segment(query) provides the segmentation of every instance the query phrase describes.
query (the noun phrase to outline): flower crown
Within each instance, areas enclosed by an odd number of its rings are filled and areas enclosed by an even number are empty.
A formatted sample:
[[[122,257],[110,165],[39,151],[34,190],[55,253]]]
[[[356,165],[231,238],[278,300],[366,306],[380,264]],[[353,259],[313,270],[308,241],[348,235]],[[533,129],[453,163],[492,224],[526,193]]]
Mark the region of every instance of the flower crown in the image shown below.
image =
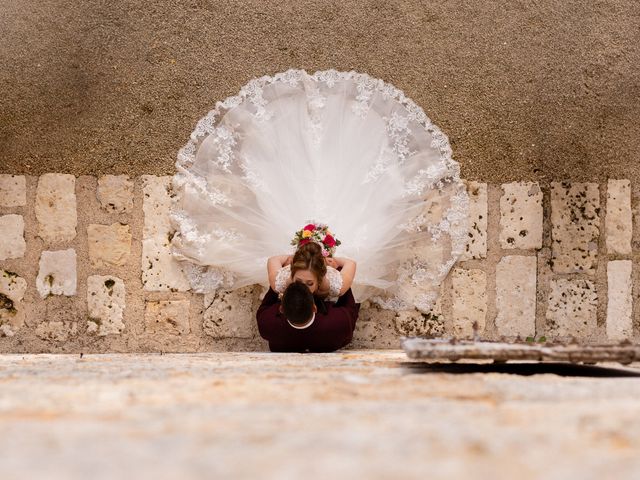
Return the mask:
[[[322,255],[325,257],[333,256],[336,248],[342,243],[332,235],[327,225],[318,223],[310,223],[302,229],[296,232],[291,244],[297,248],[310,242],[318,243],[322,249]]]

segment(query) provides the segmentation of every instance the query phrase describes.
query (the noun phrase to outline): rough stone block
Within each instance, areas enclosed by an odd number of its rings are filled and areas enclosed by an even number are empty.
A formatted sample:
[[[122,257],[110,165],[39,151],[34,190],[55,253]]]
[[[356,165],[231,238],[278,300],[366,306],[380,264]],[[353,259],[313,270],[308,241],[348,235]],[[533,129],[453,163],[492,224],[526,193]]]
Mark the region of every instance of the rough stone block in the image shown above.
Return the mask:
[[[501,336],[514,337],[519,337],[535,336],[536,294],[537,260],[535,256],[507,256],[502,258],[496,267],[496,298],[497,316],[495,321],[498,332]]]
[[[228,337],[241,338],[251,338],[253,334],[253,327],[255,323],[255,313],[260,303],[259,296],[261,288],[256,285],[232,291],[218,291],[204,296],[204,316],[203,327],[206,334],[215,338],[224,338]]]
[[[608,291],[608,296],[606,326],[607,337],[613,340],[620,340],[629,339],[632,335],[632,260],[620,260],[618,261],[610,261],[607,265]]]
[[[487,184],[471,181],[466,182],[469,199],[469,241],[464,252],[459,260],[479,259],[486,258],[487,250],[487,222],[488,214],[487,191]]]
[[[145,316],[145,328],[147,332],[154,334],[184,335],[190,333],[189,312],[189,308],[190,304],[189,300],[173,300],[171,301],[149,301],[146,303]]]
[[[8,215],[0,216],[0,260],[14,259],[23,257],[26,249],[26,244],[24,238],[24,221],[22,215]]]
[[[573,336],[579,338],[594,335],[597,323],[597,292],[592,281],[584,279],[551,279],[546,316],[547,326],[550,334],[563,337]]]
[[[171,196],[170,177],[158,177],[146,175],[143,178],[144,203],[143,201],[144,221],[142,252],[142,279],[144,291],[187,291],[191,287],[180,265],[172,255],[170,244],[173,233],[170,221]]]
[[[27,287],[26,280],[11,272],[0,270],[0,336],[12,336],[24,325],[25,315],[23,300]]]
[[[607,252],[613,254],[631,254],[632,228],[631,193],[631,185],[629,180],[609,180],[607,188],[607,200],[605,222],[605,228]]]
[[[486,323],[487,304],[486,291],[486,274],[483,270],[475,269],[467,269],[455,268],[452,273],[452,286],[451,290],[452,306],[452,317],[454,334],[459,337],[472,337],[476,333],[480,333],[484,331]]]
[[[131,249],[131,242],[132,238],[129,225],[123,225],[119,223],[115,223],[111,225],[90,224],[87,229],[88,237],[89,256],[92,267],[113,266],[121,266],[127,263]]]
[[[76,261],[76,253],[74,249],[68,249],[60,251],[43,251],[40,258],[39,265],[39,271],[36,281],[36,288],[42,298],[46,298],[49,295],[60,295],[71,296],[76,295],[77,282]]]
[[[134,185],[127,175],[106,175],[98,178],[98,184],[97,197],[101,205],[101,208],[109,212],[116,213],[127,213],[133,211],[133,191]]]
[[[69,338],[77,333],[77,322],[59,321],[51,321],[49,322],[45,321],[38,325],[35,330],[36,335],[44,340],[56,342],[66,342]]]
[[[401,311],[396,314],[394,319],[396,331],[400,334],[406,336],[442,336],[445,332],[444,320],[441,314],[429,313],[423,313],[416,310],[414,311]]]
[[[386,310],[371,302],[366,301],[361,304],[358,320],[354,332],[352,342],[348,348],[361,349],[393,349],[398,348],[398,338],[397,327],[395,324],[395,312],[391,310]]]
[[[503,194],[500,199],[500,232],[499,236],[501,247],[505,249],[538,249],[542,248],[543,212],[543,194],[537,182],[515,182],[502,185]]]
[[[0,174],[0,207],[18,207],[26,205],[26,180],[25,176],[4,174]]]
[[[599,196],[598,183],[562,183],[552,182],[551,187],[552,257],[552,268],[555,273],[583,273],[594,274],[597,260],[599,229]]]
[[[75,176],[66,174],[44,174],[39,179],[36,196],[35,211],[39,226],[38,235],[47,243],[59,243],[68,242],[74,239],[76,235],[77,217],[75,186]]]
[[[99,336],[104,336],[112,334],[120,334],[124,329],[123,317],[125,306],[125,286],[123,280],[119,278],[111,276],[103,276],[95,275],[88,277],[87,288],[88,314],[88,326],[87,331],[90,333],[95,333]]]

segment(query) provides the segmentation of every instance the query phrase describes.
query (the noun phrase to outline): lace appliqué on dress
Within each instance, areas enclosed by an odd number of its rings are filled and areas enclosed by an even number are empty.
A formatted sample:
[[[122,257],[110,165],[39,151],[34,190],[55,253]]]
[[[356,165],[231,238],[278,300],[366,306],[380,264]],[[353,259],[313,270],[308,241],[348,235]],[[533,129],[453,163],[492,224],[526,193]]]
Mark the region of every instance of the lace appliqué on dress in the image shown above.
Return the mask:
[[[291,278],[291,267],[292,266],[288,265],[281,268],[278,272],[275,281],[275,289],[277,293],[284,293],[285,289],[286,289]]]
[[[327,267],[327,271],[326,276],[328,280],[329,284],[329,297],[331,298],[338,297],[342,288],[342,282],[343,284],[341,273],[336,269],[331,267]]]

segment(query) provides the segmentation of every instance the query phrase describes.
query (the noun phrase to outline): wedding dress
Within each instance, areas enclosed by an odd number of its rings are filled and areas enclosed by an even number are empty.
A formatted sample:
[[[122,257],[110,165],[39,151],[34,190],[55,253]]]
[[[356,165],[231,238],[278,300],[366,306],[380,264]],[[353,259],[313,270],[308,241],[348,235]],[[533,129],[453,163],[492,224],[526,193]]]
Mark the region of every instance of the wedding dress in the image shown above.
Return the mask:
[[[267,284],[266,261],[269,256],[292,252],[291,238],[304,224],[315,221],[326,223],[342,242],[335,254],[357,260],[357,272],[353,288],[357,299],[372,299],[386,308],[401,310],[415,307],[428,313],[437,297],[441,283],[467,243],[468,196],[459,176],[459,166],[452,158],[448,139],[414,102],[390,84],[357,72],[320,71],[311,75],[302,70],[292,70],[251,80],[238,94],[223,101],[199,121],[186,146],[179,151],[174,180],[175,204],[172,216],[176,231],[172,241],[174,255],[181,261],[196,293],[235,288],[257,283]]]

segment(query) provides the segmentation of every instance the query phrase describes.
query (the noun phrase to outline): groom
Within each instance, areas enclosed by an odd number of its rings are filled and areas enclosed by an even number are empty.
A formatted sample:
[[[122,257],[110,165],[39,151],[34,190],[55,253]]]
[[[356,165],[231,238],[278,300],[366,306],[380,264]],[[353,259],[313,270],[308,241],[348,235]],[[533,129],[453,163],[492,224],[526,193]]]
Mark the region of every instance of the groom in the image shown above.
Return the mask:
[[[260,335],[269,342],[271,352],[331,352],[344,347],[351,342],[357,319],[360,305],[356,303],[350,288],[334,303],[314,298],[306,284],[299,282],[292,282],[285,291],[281,302],[276,292],[269,288],[256,315]]]

